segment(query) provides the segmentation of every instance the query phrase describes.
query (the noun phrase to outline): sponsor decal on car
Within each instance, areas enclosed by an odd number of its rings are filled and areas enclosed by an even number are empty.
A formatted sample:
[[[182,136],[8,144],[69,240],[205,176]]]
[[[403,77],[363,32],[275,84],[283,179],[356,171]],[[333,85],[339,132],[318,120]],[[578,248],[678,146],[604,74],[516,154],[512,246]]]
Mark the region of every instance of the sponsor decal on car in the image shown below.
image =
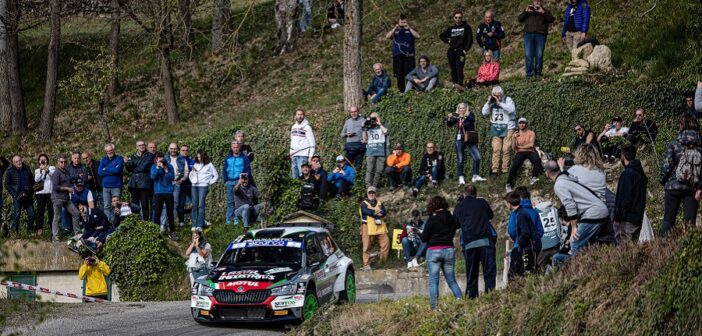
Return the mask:
[[[229,290],[233,290],[237,292],[244,292],[249,290],[264,289],[268,288],[271,284],[269,282],[247,281],[222,281],[217,284],[219,289]]]
[[[306,284],[304,283],[298,283],[297,286],[297,293],[300,294],[304,294],[306,290]]]
[[[251,239],[238,242],[234,242],[229,245],[228,250],[235,249],[245,248],[260,247],[288,247],[299,248],[302,246],[301,242],[295,241],[291,239],[287,238],[278,238],[274,239]]]
[[[226,272],[221,274],[218,279],[219,281],[234,280],[246,279],[257,280],[267,280],[271,281],[275,279],[275,276],[267,274],[261,274],[256,270],[242,270],[238,271],[234,271]]]
[[[329,286],[323,289],[319,292],[319,296],[324,296],[330,293],[333,289],[333,287],[331,286]]]
[[[283,309],[292,308],[302,307],[304,302],[304,295],[294,295],[292,296],[281,296],[277,297],[273,302],[272,300],[271,306],[273,310],[279,310]]]
[[[275,268],[268,270],[263,273],[267,274],[273,274],[292,271],[293,270],[289,267],[278,267],[280,268]]]
[[[211,310],[212,303],[208,297],[202,296],[192,295],[191,298],[191,307],[194,308],[206,310]]]

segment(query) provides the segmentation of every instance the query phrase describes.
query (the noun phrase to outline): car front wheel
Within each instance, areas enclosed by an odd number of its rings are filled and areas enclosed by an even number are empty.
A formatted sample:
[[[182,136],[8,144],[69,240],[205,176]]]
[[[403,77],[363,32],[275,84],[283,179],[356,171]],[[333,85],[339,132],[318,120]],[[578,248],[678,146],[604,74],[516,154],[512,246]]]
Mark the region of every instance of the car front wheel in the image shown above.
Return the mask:
[[[303,320],[307,320],[311,319],[314,315],[319,306],[319,302],[317,297],[314,291],[310,291],[308,290],[305,295],[302,312]]]
[[[345,286],[344,290],[340,294],[340,303],[354,303],[356,300],[356,287],[354,274],[351,272],[347,272],[345,280]]]

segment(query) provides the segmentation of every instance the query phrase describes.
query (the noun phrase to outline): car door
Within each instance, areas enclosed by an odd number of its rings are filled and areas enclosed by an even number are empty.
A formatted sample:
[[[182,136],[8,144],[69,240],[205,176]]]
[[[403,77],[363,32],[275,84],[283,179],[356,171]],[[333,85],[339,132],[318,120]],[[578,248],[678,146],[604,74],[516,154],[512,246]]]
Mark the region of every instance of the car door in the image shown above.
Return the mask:
[[[314,281],[316,288],[316,294],[319,301],[324,302],[325,287],[324,280],[324,258],[316,238],[314,235],[310,235],[305,238],[305,250],[308,269]]]
[[[326,258],[326,262],[324,263],[324,267],[325,273],[328,278],[331,287],[332,295],[333,297],[333,287],[336,282],[342,271],[342,268],[340,264],[338,249],[334,242],[331,238],[328,233],[321,233],[317,235],[322,252]]]

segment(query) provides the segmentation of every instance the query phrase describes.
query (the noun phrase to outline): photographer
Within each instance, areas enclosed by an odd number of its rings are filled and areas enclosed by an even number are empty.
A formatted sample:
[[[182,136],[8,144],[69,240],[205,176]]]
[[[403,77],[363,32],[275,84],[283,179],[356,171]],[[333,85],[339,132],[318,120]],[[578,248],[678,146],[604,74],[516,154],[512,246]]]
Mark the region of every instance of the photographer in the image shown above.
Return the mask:
[[[362,167],[362,163],[366,148],[365,144],[362,140],[362,128],[365,122],[365,118],[359,116],[358,106],[351,106],[349,110],[350,117],[345,122],[341,132],[341,137],[345,140],[344,148],[346,155],[354,166],[356,171],[360,171]]]
[[[405,77],[415,66],[415,40],[420,38],[420,34],[409,26],[406,15],[400,15],[398,22],[386,35],[385,37],[392,40],[392,46],[393,68],[394,76],[397,80],[398,90],[405,93]]]
[[[4,184],[6,190],[13,197],[13,218],[12,229],[18,234],[19,228],[19,222],[22,209],[26,210],[27,216],[27,229],[32,233],[34,226],[34,212],[32,192],[33,180],[33,176],[29,167],[22,162],[21,156],[17,155],[12,157],[12,165],[6,172]],[[3,235],[7,234],[7,227],[3,225]]]
[[[156,164],[151,166],[150,177],[153,181],[154,189],[154,213],[152,221],[158,224],[160,215],[163,211],[164,203],[168,222],[169,229],[168,238],[174,241],[179,240],[175,233],[174,208],[174,195],[173,197],[174,185],[173,183],[175,175],[173,167],[164,157],[163,153],[156,153]]]
[[[192,231],[192,241],[185,254],[186,258],[188,258],[187,265],[191,287],[193,284],[195,279],[201,276],[208,274],[212,259],[211,252],[212,248],[205,238],[202,231],[198,230]]]
[[[500,158],[502,159],[501,172],[507,173],[510,165],[512,142],[512,138],[516,128],[516,108],[513,100],[509,97],[505,96],[503,89],[499,86],[494,86],[488,100],[483,106],[482,111],[483,116],[491,115],[490,124],[490,134],[492,137],[491,143],[492,149],[492,159],[491,174],[495,175],[500,172]]]
[[[524,42],[526,79],[532,79],[535,75],[537,80],[542,80],[543,57],[549,26],[549,25],[555,21],[555,17],[546,9],[542,6],[542,0],[534,0],[532,5],[529,5],[518,17],[518,21],[524,24]]]
[[[377,113],[373,112],[363,125],[363,136],[362,141],[366,143],[366,171],[365,182],[366,186],[372,186],[376,187],[380,184],[386,157],[388,155],[389,131],[388,127],[382,124],[381,119]]]
[[[91,256],[84,258],[84,262],[79,269],[79,280],[86,280],[85,291],[86,296],[98,299],[108,300],[109,290],[108,290],[106,278],[111,272],[110,267],[103,261],[99,260],[97,256]]]
[[[424,224],[424,223],[421,219],[421,215],[419,210],[413,209],[411,213],[412,218],[405,224],[403,226],[402,232],[399,237],[401,242],[405,260],[408,269],[419,267],[418,259],[425,256],[426,250],[426,244],[421,241],[421,236]],[[412,256],[412,252],[414,252],[414,256]]]
[[[311,172],[310,169],[310,165],[307,163],[302,163],[302,174],[299,179],[301,180],[302,184],[300,194],[298,201],[298,208],[301,210],[310,210],[312,211],[317,209],[320,203],[319,192],[319,182]]]
[[[234,224],[238,226],[238,219],[241,218],[245,229],[249,228],[249,223],[253,217],[257,223],[260,221],[260,215],[264,205],[258,202],[261,196],[259,190],[254,186],[249,183],[249,176],[245,173],[241,173],[237,183],[234,188],[235,203],[234,220]]]
[[[330,186],[330,193],[338,199],[349,194],[349,190],[353,187],[355,180],[355,172],[353,168],[346,164],[345,158],[340,155],[336,157],[336,168],[328,175],[327,180]]]
[[[86,203],[80,203],[78,206],[80,216],[80,220],[84,229],[81,238],[85,244],[94,250],[100,250],[107,238],[107,236],[113,232],[113,228],[106,215],[101,209],[88,207]]]

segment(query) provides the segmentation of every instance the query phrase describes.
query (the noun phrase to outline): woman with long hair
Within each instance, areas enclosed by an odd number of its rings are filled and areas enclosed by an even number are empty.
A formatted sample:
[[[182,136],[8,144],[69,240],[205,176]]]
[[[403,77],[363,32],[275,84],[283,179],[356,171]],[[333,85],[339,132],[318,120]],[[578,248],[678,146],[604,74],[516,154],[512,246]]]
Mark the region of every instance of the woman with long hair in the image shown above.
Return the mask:
[[[574,165],[568,169],[568,174],[577,178],[578,182],[590,189],[602,200],[606,202],[606,193],[607,189],[606,182],[606,175],[604,171],[604,166],[598,148],[593,144],[584,143],[577,148],[574,154]],[[565,161],[562,157],[557,161],[562,170],[564,169]]]
[[[426,258],[429,277],[429,290],[431,309],[435,310],[439,291],[439,274],[442,269],[447,283],[455,298],[460,299],[462,296],[462,292],[455,279],[454,268],[454,246],[453,239],[457,230],[460,228],[459,222],[448,209],[449,205],[445,198],[437,195],[428,200],[427,209],[429,215],[420,239],[425,242],[427,247]]]
[[[205,150],[200,149],[197,152],[195,163],[189,175],[189,178],[192,184],[191,192],[192,206],[191,214],[192,224],[192,230],[203,229],[205,222],[205,200],[210,186],[216,182],[219,176],[218,175],[217,170],[210,161],[210,159]]]
[[[202,231],[198,229],[192,232],[192,241],[185,254],[186,258],[188,258],[187,265],[191,286],[193,285],[195,279],[203,275],[208,275],[209,270],[212,259],[211,252],[212,248],[205,238]]]
[[[465,184],[465,180],[463,174],[463,170],[465,159],[465,150],[467,149],[473,159],[472,172],[472,181],[473,183],[487,180],[479,175],[479,167],[481,158],[478,148],[478,141],[475,123],[476,119],[474,114],[470,112],[468,105],[465,103],[458,103],[455,113],[450,113],[446,121],[447,127],[456,127],[455,136],[455,146],[457,158],[457,175],[459,179],[459,184]]]

